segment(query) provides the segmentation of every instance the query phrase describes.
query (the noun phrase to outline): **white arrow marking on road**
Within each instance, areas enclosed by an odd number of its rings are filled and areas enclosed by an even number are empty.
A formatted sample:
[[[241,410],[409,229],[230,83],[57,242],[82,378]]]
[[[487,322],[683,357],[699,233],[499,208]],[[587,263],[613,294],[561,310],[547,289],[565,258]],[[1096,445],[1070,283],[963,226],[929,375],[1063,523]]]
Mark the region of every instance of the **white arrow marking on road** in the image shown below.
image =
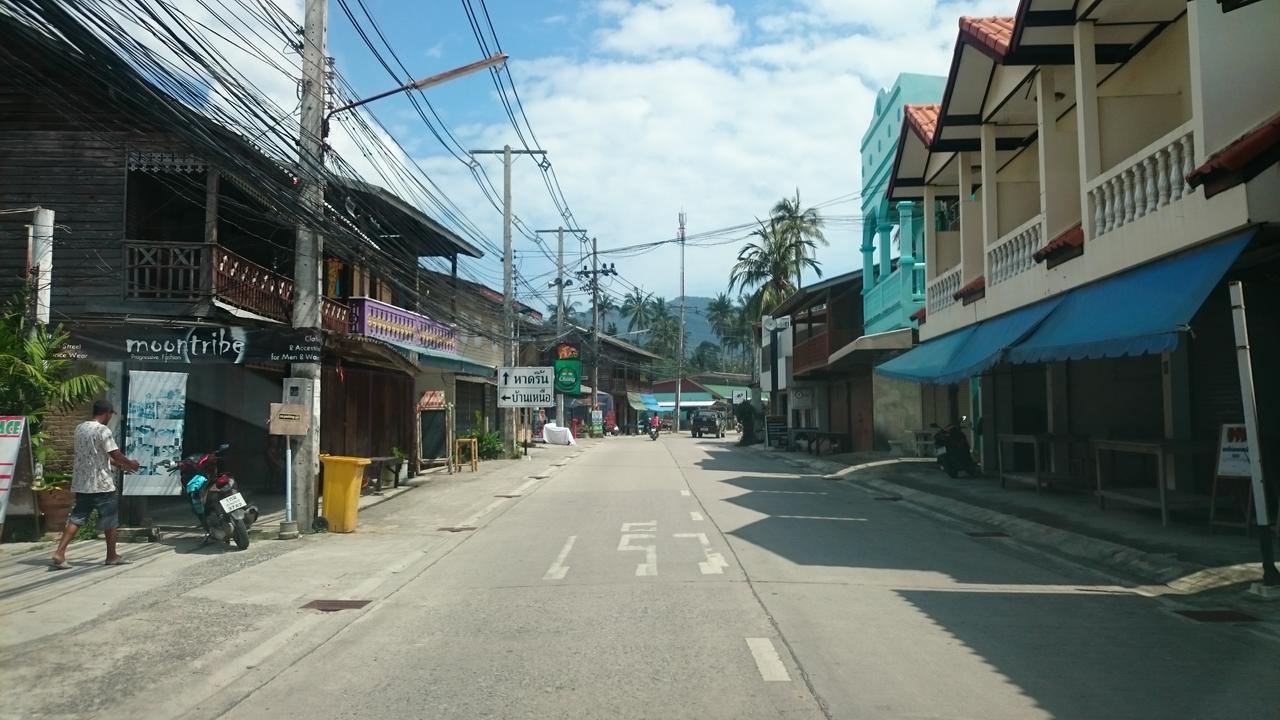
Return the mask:
[[[691,520],[696,521],[701,521],[705,519],[702,514],[698,512],[690,512]]]
[[[746,638],[746,642],[751,652],[763,680],[767,682],[787,682],[791,680],[788,672],[771,640],[767,638]]]
[[[544,576],[543,580],[560,580],[565,577],[569,569],[569,567],[563,565],[573,546],[578,536],[569,536],[566,542],[557,557]]]
[[[680,493],[682,496],[689,497],[692,493],[688,490],[681,490]]]
[[[636,576],[657,576],[657,560],[656,545],[630,545],[632,539],[654,539],[655,535],[647,533],[622,534],[618,547],[618,551],[643,551],[646,555],[646,561],[637,565],[635,573]],[[656,526],[656,522],[651,524]]]
[[[676,538],[683,538],[698,539],[704,551],[705,561],[699,563],[701,574],[723,574],[723,570],[729,566],[723,555],[711,549],[711,544],[705,533],[679,533],[672,536]]]

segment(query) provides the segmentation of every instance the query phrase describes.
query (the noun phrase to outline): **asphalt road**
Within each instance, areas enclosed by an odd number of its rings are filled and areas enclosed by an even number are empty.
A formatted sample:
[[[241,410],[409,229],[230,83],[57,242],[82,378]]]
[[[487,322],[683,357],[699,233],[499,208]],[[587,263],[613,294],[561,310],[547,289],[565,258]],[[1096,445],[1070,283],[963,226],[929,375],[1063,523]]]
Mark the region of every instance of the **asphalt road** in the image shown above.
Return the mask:
[[[0,717],[297,718],[504,718],[1280,718],[1280,643],[1243,625],[1198,623],[1172,613],[1169,604],[998,537],[973,537],[965,527],[845,483],[828,481],[726,440],[663,435],[660,441],[615,437],[578,450],[543,449],[540,462],[509,463],[493,473],[442,478],[364,513],[357,534],[255,544],[247,553],[209,554],[182,546],[127,547],[136,564],[118,570],[91,567],[100,545],[75,551],[82,564],[72,575],[38,575],[38,557],[7,586],[0,580],[0,662],[6,669]],[[370,599],[363,609],[324,613],[298,607],[313,598]]]
[[[660,440],[616,438],[594,449],[486,524],[435,566],[369,609],[359,621],[232,708],[228,718],[406,718],[1137,718],[1280,717],[1280,672],[1273,643],[1234,626],[1200,624],[1172,614],[1158,603],[994,538],[971,538],[964,529],[838,483],[793,474],[792,468],[724,441],[665,436]]]

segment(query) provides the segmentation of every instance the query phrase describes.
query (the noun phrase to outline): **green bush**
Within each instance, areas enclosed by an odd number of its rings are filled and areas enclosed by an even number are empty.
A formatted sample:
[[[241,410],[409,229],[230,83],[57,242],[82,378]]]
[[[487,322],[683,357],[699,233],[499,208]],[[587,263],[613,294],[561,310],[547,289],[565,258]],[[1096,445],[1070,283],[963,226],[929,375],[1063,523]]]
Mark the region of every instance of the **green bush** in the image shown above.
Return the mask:
[[[503,457],[504,449],[500,434],[496,432],[483,432],[483,418],[480,412],[476,411],[473,416],[472,430],[463,437],[477,439],[477,452],[480,460],[491,460]],[[469,458],[462,458],[468,461]]]

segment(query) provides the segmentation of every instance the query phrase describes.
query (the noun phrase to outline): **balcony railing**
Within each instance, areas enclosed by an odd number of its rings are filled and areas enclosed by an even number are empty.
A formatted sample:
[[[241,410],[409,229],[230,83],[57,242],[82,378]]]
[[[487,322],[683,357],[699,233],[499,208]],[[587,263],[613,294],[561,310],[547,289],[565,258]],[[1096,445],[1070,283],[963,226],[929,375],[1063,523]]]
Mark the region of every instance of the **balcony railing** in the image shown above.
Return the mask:
[[[997,242],[988,252],[988,270],[987,275],[992,285],[1005,281],[1035,266],[1033,255],[1044,245],[1044,230],[1043,215],[1037,215],[1001,238]]]
[[[1087,184],[1093,232],[1095,238],[1157,211],[1189,194],[1191,190],[1185,179],[1194,167],[1194,150],[1191,123],[1188,122]]]
[[[209,246],[198,243],[171,243],[125,240],[123,244],[125,277],[125,297],[131,299],[182,302],[195,302],[207,299],[210,294],[203,271],[209,260],[207,256]]]
[[[793,352],[793,372],[797,374],[827,366],[830,355],[830,333],[823,332],[795,345]]]
[[[899,326],[905,327],[910,314],[916,311],[925,298],[925,263],[912,263],[908,265],[901,265],[885,279],[872,287],[863,298],[863,312],[864,322],[867,332],[874,332]]]
[[[289,322],[292,308],[294,287],[293,281],[217,245],[214,250],[215,264],[214,280],[217,296],[230,304],[282,322]]]
[[[352,298],[350,304],[352,321],[351,326],[353,332],[382,340],[407,344],[434,350],[457,352],[457,337],[452,327],[413,312],[370,298]]]
[[[351,320],[351,313],[348,306],[325,296],[322,300],[321,312],[322,316],[322,329],[339,334],[346,334],[350,332]]]
[[[956,303],[955,294],[960,289],[962,282],[962,269],[959,265],[942,274],[929,284],[927,291],[927,311],[929,315],[935,314]]]

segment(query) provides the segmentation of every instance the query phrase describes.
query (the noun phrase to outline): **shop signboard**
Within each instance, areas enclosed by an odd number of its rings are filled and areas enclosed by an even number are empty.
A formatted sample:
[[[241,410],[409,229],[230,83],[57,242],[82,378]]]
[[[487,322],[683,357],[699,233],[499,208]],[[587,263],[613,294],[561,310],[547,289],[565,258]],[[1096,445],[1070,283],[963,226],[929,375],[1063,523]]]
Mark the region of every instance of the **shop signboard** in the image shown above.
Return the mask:
[[[498,406],[505,408],[540,408],[555,405],[553,386],[553,367],[543,366],[539,367],[500,367],[497,374],[498,386]]]
[[[1247,430],[1245,424],[1222,424],[1220,432],[1219,454],[1217,460],[1217,477],[1251,478],[1251,468]]]
[[[60,358],[73,360],[126,361],[182,365],[209,363],[230,364],[261,363],[321,363],[322,342],[320,330],[286,327],[252,328],[229,326],[190,326],[156,327],[128,324],[116,325],[72,326],[67,329],[71,337],[60,353]]]
[[[603,433],[603,421],[604,419],[602,410],[591,410],[591,426],[593,435],[598,435]]]
[[[125,476],[122,494],[136,496],[157,496],[180,494],[180,476],[164,466],[165,461],[181,460],[184,435],[187,373],[174,372],[135,371],[129,373],[128,397],[125,436],[125,454],[139,463],[140,467],[136,472]]]
[[[14,483],[17,476],[18,464],[24,434],[25,418],[21,416],[0,416],[0,525],[3,525]]]
[[[580,355],[577,347],[568,343],[557,346],[555,355],[554,368],[554,391],[562,394],[577,395],[581,393],[581,383],[582,369]]]
[[[738,405],[746,401],[747,394],[745,390],[732,390],[732,397],[731,401],[734,406]]]

